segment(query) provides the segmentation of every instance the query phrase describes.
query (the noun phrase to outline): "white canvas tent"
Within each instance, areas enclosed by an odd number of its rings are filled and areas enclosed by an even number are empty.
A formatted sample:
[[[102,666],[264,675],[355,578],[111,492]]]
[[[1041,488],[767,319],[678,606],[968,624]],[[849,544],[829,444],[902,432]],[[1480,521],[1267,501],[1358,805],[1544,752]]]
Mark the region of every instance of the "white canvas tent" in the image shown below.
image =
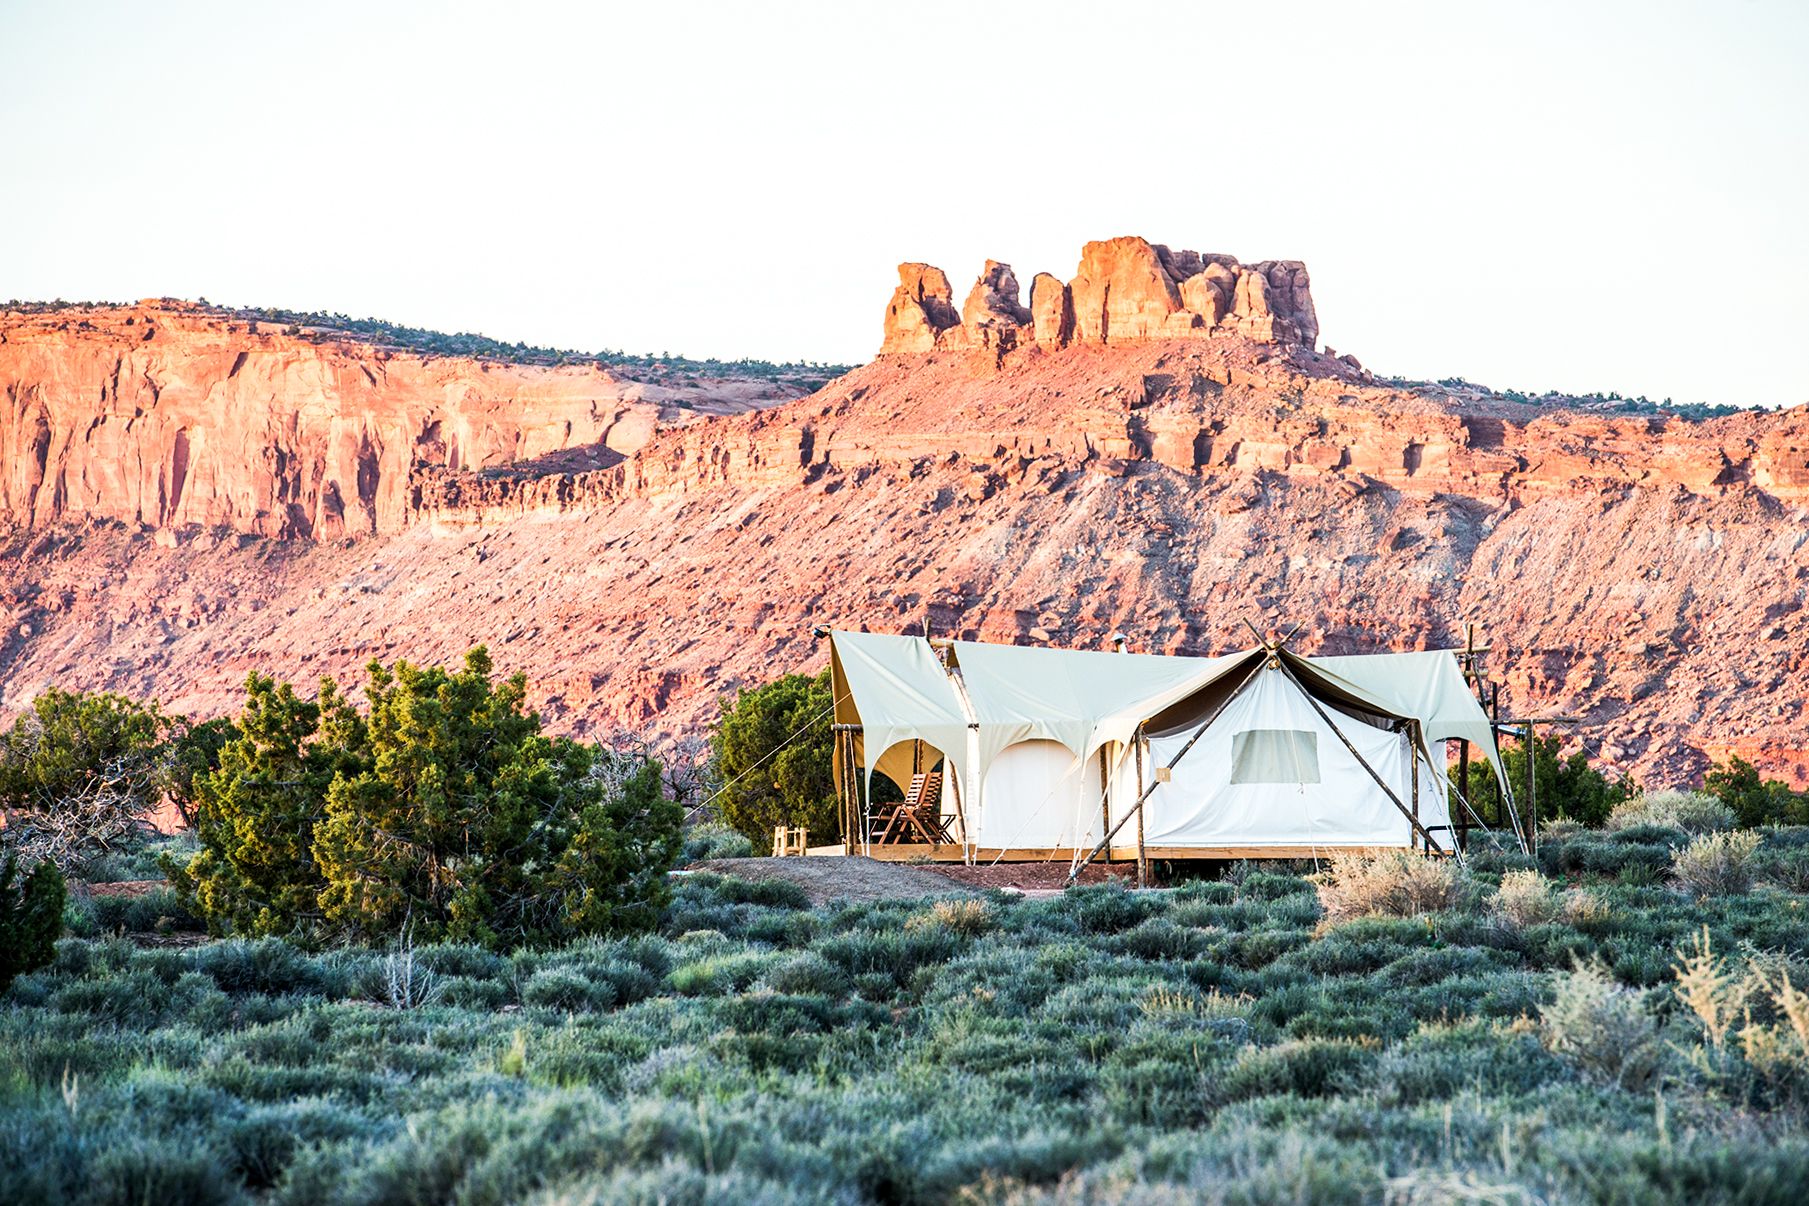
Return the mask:
[[[836,631],[831,634],[837,722],[837,782],[844,794],[847,848],[881,855],[867,823],[876,773],[907,789],[914,775],[938,769],[948,786],[939,803],[954,850],[936,850],[932,857],[1074,858],[1106,841],[1106,857],[1286,856],[1354,847],[1453,848],[1447,801],[1445,741],[1469,739],[1500,769],[1488,722],[1448,651],[1307,659],[1276,648],[1211,658],[1169,657],[952,642],[946,659],[923,638]]]

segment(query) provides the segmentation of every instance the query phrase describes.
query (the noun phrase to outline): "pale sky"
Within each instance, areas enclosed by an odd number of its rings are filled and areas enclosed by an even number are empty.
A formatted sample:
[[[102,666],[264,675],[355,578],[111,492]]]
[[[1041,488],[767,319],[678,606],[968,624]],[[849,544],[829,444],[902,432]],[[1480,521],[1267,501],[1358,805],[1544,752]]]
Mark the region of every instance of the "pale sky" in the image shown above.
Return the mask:
[[[1385,374],[1743,404],[1809,402],[1802,338],[1809,316],[1809,5],[1800,3],[1058,4],[354,4],[0,3],[0,297],[128,300],[153,294],[326,310],[564,347],[856,362],[872,355],[899,260],[938,263],[963,293],[987,257],[1071,277],[1083,241],[1124,234],[1251,260],[1295,257],[1309,264],[1324,339]]]

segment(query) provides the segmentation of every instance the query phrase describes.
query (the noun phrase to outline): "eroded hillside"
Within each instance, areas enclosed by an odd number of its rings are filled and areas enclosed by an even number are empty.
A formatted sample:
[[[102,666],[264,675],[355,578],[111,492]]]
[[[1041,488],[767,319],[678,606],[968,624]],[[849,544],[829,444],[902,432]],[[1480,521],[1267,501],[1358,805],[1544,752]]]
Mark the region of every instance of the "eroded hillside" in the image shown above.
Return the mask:
[[[1007,266],[989,264],[962,314],[935,304],[929,346],[900,351],[898,295],[888,309],[887,354],[789,406],[658,429],[610,465],[608,428],[563,427],[566,401],[511,396],[474,427],[438,419],[468,449],[482,429],[511,449],[479,473],[438,455],[412,460],[403,488],[379,487],[360,540],[322,543],[322,525],[262,525],[244,508],[182,526],[154,523],[130,507],[77,500],[14,531],[3,559],[8,623],[0,668],[7,706],[49,683],[133,689],[203,713],[229,707],[247,669],[352,677],[369,657],[447,658],[482,640],[505,668],[525,670],[546,713],[569,731],[673,731],[707,720],[723,690],[823,661],[809,630],[815,622],[1013,640],[1096,647],[1118,629],[1147,650],[1216,651],[1248,643],[1246,626],[1301,622],[1305,649],[1415,648],[1452,642],[1463,620],[1481,620],[1512,708],[1581,713],[1609,762],[1662,780],[1686,776],[1731,749],[1809,782],[1804,724],[1809,672],[1802,594],[1809,583],[1809,409],[1703,421],[1551,412],[1468,391],[1394,387],[1310,345],[1305,270],[1112,242],[1090,245],[1075,282],[1104,280],[1099,323],[1043,340]],[[184,378],[199,407],[237,391],[230,340]],[[340,394],[318,464],[331,462],[351,415],[390,413],[380,375],[363,402]],[[928,274],[908,264],[900,293],[944,301]],[[1214,263],[1233,279],[1228,289],[1198,284],[1188,286]],[[1285,271],[1289,292],[1252,282]],[[342,371],[365,376],[353,349]]]

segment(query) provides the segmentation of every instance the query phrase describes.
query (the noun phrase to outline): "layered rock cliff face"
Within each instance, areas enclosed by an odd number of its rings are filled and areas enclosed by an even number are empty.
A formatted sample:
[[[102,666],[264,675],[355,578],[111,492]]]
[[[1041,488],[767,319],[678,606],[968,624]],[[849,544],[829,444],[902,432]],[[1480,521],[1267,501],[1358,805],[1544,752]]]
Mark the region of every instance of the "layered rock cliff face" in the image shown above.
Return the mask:
[[[1254,341],[1315,346],[1319,333],[1306,267],[1298,261],[1269,261],[1246,266],[1230,255],[1180,251],[1132,235],[1085,244],[1075,276],[1066,284],[1044,272],[1033,278],[1029,306],[1020,305],[1020,286],[1010,266],[989,260],[958,312],[947,276],[939,268],[913,263],[899,265],[900,284],[887,306],[881,355],[964,350],[1006,352],[1029,344],[1055,350],[1076,343],[1115,344],[1151,339],[1238,336]]]
[[[661,429],[619,463],[587,468],[544,458],[477,472],[439,462],[413,471],[402,525],[349,545],[206,529],[175,542],[114,515],[11,532],[0,554],[0,710],[53,683],[158,694],[175,708],[211,713],[232,707],[247,669],[353,680],[370,657],[448,660],[482,640],[505,669],[526,671],[544,713],[566,731],[674,733],[709,720],[721,692],[824,662],[814,623],[997,639],[1097,648],[1119,630],[1140,650],[1218,652],[1248,644],[1247,627],[1302,624],[1298,647],[1336,652],[1452,645],[1464,621],[1480,621],[1509,709],[1584,716],[1591,755],[1660,784],[1685,779],[1732,751],[1757,759],[1771,773],[1809,784],[1809,408],[1692,423],[1668,416],[1613,417],[1523,406],[1478,391],[1393,387],[1307,346],[1222,332],[1219,336],[945,345],[924,353],[893,352],[788,406]],[[1032,289],[1030,306],[1013,308],[1017,284],[996,264],[957,311],[941,273],[921,272],[913,302],[939,331],[1061,327],[1075,292]]]
[[[591,366],[540,368],[452,357],[426,357],[308,335],[182,303],[149,303],[0,316],[0,513],[35,528],[66,518],[104,518],[169,530],[220,528],[278,538],[330,540],[398,531],[411,519],[411,479],[422,470],[481,471],[571,452],[599,465],[638,449],[659,425],[704,413],[734,413],[798,397],[804,389],[766,380],[729,378],[655,384]]]

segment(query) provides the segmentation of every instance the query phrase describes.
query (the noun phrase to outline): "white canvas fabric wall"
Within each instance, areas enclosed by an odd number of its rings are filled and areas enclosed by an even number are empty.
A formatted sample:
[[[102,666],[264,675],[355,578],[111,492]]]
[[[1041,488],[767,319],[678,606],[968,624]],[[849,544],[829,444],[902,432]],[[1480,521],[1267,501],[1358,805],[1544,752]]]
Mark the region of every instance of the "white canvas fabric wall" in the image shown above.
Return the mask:
[[[1101,837],[1101,794],[1099,754],[1083,762],[1063,744],[1052,740],[1032,740],[1009,745],[993,758],[987,771],[975,841],[981,847],[1037,848],[1091,846]]]
[[[1410,824],[1291,682],[1280,670],[1264,669],[1225,709],[1173,771],[1171,782],[1158,784],[1146,805],[1145,840],[1149,846],[1368,845],[1406,847],[1412,833]],[[1232,783],[1233,757],[1238,733],[1272,731],[1309,734],[1316,752],[1318,782]],[[1409,794],[1410,747],[1406,735],[1376,728],[1327,708],[1338,728],[1405,802]],[[1152,739],[1144,773],[1153,780],[1153,767],[1165,766],[1188,741],[1190,732]],[[1423,802],[1436,794],[1422,782]],[[1422,764],[1422,780],[1434,778]],[[1273,757],[1260,762],[1273,770]]]

